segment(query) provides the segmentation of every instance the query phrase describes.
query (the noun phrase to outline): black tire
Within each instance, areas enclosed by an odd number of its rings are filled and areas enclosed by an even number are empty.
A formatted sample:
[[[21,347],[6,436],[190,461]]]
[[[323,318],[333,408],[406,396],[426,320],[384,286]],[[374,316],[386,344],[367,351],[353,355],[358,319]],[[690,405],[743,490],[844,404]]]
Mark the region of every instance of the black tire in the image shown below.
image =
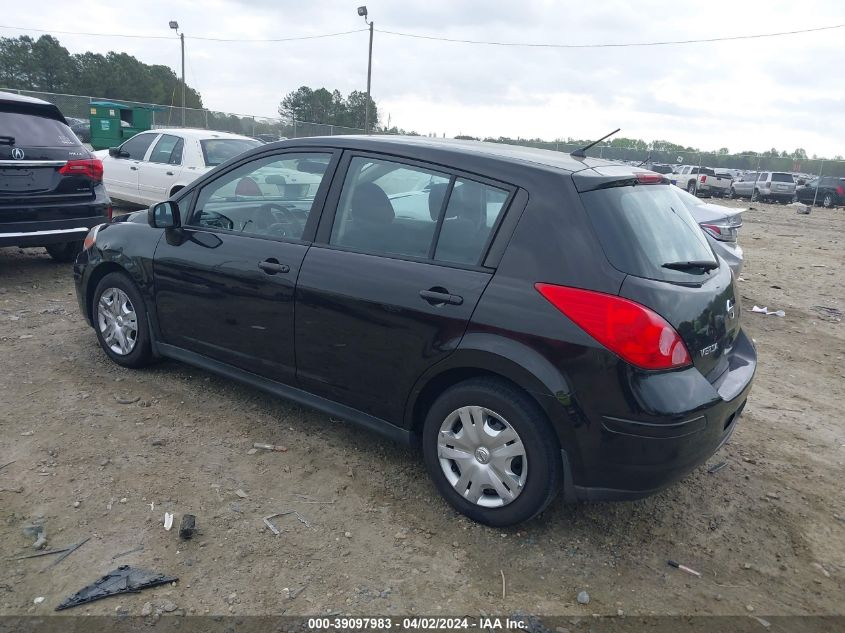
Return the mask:
[[[735,199],[736,197],[736,193],[734,188],[732,187],[731,187],[728,195],[729,199]]]
[[[826,208],[832,208],[834,205],[834,197],[832,193],[828,192],[824,196],[822,200],[822,206]]]
[[[77,256],[82,249],[82,241],[71,242],[47,245],[45,248],[47,252],[54,261],[61,263],[70,263],[74,262]]]
[[[755,202],[760,201],[759,191],[755,188],[752,192],[751,198],[751,202]]]
[[[426,467],[440,494],[458,511],[477,522],[498,527],[513,525],[530,519],[544,510],[555,497],[562,477],[562,466],[558,440],[542,410],[526,393],[504,381],[492,378],[478,378],[459,383],[445,391],[434,403],[427,414],[422,435],[422,446]],[[470,501],[457,492],[444,473],[438,455],[438,442],[441,426],[452,413],[465,406],[478,406],[487,408],[504,418],[516,432],[524,447],[527,472],[521,492],[508,504],[495,508],[483,507]]]
[[[94,293],[93,300],[92,319],[99,344],[112,361],[125,367],[134,368],[139,368],[149,365],[152,360],[151,346],[148,321],[145,304],[139,290],[128,275],[118,272],[108,273],[98,284]],[[136,316],[136,335],[134,346],[128,354],[121,354],[113,351],[107,343],[101,330],[99,317],[100,305],[100,299],[105,292],[111,289],[118,289],[124,292],[128,297]]]
[[[694,180],[690,180],[687,187],[687,192],[691,194],[692,195],[696,195],[697,187],[696,188],[696,183]]]

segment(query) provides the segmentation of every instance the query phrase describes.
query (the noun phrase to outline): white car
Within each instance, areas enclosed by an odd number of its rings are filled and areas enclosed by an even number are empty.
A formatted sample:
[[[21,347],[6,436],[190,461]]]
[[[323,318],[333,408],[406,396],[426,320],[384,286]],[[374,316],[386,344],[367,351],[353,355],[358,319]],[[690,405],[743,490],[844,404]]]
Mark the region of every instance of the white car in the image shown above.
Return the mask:
[[[216,166],[247,150],[262,145],[258,140],[224,132],[196,129],[175,128],[153,130],[140,133],[125,141],[122,145],[95,153],[103,162],[103,181],[111,199],[147,206],[163,201]]]

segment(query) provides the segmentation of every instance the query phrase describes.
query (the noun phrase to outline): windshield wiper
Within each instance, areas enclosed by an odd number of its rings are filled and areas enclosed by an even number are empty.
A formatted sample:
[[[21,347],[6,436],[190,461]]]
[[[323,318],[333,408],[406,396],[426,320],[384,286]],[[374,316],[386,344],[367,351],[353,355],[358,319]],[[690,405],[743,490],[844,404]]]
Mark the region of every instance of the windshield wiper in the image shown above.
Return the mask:
[[[15,137],[6,135],[0,135],[0,144],[15,145],[16,141]]]
[[[718,263],[714,261],[703,260],[701,261],[688,261],[668,262],[661,265],[664,268],[683,271],[696,268],[701,269],[704,271],[709,271],[718,268]]]

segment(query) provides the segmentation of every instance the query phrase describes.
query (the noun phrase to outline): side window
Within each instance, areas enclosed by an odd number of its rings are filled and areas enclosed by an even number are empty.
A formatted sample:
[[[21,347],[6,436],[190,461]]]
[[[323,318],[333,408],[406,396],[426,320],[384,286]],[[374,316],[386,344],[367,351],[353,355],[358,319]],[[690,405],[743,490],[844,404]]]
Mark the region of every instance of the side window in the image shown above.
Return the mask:
[[[143,160],[144,157],[149,147],[157,136],[155,133],[142,133],[133,137],[120,146],[121,152],[129,154],[123,158],[127,158],[133,160]]]
[[[279,155],[257,159],[226,173],[204,186],[199,193],[190,225],[232,231],[253,235],[293,239],[301,239],[317,193],[331,158],[331,153],[300,153]]]
[[[462,178],[457,178],[449,198],[435,253],[435,259],[441,261],[466,264],[477,264],[493,229],[504,207],[508,197],[508,191]]]
[[[154,147],[149,159],[149,162],[165,164],[177,165],[181,164],[181,157],[183,144],[183,140],[179,137],[164,134],[159,140]]]
[[[449,180],[445,174],[399,163],[356,157],[350,161],[333,225],[330,244],[352,248],[369,253],[401,255],[426,258],[429,254]]]
[[[764,172],[765,173],[760,173],[758,177],[758,182],[762,182],[766,180],[768,175],[768,174]]]

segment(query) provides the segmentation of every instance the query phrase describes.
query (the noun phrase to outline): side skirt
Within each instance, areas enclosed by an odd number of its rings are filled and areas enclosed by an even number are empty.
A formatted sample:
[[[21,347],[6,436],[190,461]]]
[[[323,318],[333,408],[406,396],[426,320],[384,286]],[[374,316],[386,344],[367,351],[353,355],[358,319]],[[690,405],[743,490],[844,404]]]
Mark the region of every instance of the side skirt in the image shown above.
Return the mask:
[[[157,342],[154,347],[158,355],[180,361],[228,378],[233,379],[269,393],[348,421],[400,443],[411,444],[413,435],[409,430],[401,428],[386,421],[376,417],[297,388],[274,381],[193,352],[168,344]]]

